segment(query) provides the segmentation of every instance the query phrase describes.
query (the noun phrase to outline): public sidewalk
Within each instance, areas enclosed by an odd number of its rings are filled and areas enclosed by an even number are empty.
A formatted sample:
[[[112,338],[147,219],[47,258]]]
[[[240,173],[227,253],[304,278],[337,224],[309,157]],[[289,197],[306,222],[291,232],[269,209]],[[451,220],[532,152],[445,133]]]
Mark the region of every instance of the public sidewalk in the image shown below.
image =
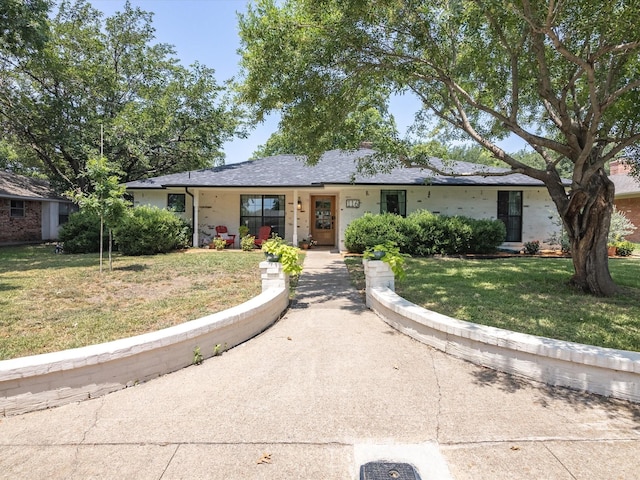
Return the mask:
[[[637,479],[640,447],[640,406],[535,384],[460,361],[417,342],[393,330],[365,307],[359,294],[351,286],[341,255],[327,251],[309,250],[293,306],[275,326],[250,341],[204,363],[101,398],[39,412],[0,419],[0,479],[40,478],[61,479],[357,479],[360,464],[375,459],[410,461],[419,468],[422,480],[463,479]]]

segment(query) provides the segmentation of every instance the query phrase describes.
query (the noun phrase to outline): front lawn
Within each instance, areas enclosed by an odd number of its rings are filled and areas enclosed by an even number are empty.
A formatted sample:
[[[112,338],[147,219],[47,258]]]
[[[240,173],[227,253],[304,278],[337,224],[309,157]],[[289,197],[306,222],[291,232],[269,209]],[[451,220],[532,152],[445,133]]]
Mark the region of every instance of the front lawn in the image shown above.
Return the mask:
[[[529,258],[511,258],[487,260],[470,260],[443,258],[409,258],[407,262],[407,279],[396,283],[396,292],[408,300],[425,308],[459,319],[525,333],[611,348],[640,351],[640,258],[611,259],[610,266],[612,275],[622,293],[612,298],[597,298],[577,292],[566,285],[572,271],[571,259]],[[363,288],[360,259],[347,258],[347,263],[357,286]]]
[[[109,272],[106,260],[103,274],[99,274],[99,258],[97,254],[79,255],[54,255],[52,246],[0,247],[0,359],[5,359],[77,347],[114,340],[171,326],[237,305],[259,294],[261,290],[259,263],[265,257],[259,252],[193,250],[160,255],[134,257],[114,256],[114,271]]]

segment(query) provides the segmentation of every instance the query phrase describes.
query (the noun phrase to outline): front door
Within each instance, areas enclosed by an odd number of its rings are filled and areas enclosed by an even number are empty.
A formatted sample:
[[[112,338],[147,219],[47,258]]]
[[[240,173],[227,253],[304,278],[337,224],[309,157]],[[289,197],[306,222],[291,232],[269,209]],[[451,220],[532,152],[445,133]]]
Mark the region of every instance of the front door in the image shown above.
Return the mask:
[[[335,245],[335,197],[331,196],[312,196],[311,199],[312,212],[311,210],[312,220],[311,235],[318,245],[331,246]]]

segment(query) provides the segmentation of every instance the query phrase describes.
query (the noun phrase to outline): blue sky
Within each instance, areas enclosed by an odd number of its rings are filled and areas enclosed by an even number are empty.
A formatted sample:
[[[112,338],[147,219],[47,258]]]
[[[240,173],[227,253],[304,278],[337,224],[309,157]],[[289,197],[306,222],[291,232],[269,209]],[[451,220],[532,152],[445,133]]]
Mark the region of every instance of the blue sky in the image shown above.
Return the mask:
[[[156,42],[172,44],[182,64],[187,66],[197,62],[215,69],[219,84],[238,74],[240,57],[237,52],[240,47],[237,13],[246,11],[248,0],[129,0],[132,5],[154,13],[153,24],[156,31]],[[249,137],[245,139],[237,139],[224,145],[226,163],[232,163],[247,160],[260,144],[264,144],[272,133],[277,129],[278,118],[274,115],[249,133]],[[414,114],[418,107],[416,99],[410,96],[392,99],[391,109],[401,133],[412,123]],[[90,0],[93,6],[108,16],[123,9],[126,0]],[[503,147],[511,151],[519,149],[520,145],[506,141]]]

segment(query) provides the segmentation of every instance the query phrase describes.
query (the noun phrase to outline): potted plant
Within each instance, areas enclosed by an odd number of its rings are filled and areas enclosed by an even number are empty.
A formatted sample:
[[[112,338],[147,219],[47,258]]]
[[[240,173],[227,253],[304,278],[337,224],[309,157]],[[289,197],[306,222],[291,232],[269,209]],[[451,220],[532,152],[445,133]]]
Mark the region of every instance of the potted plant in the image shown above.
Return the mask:
[[[255,237],[247,234],[247,235],[241,237],[240,244],[242,250],[245,251],[253,251],[255,247]]]
[[[274,233],[271,237],[262,244],[262,250],[265,254],[267,261],[274,262],[279,262],[281,255],[281,247],[284,243],[284,240],[276,234]]]
[[[380,260],[388,264],[397,280],[401,280],[406,276],[405,267],[405,258],[409,255],[400,253],[399,248],[395,242],[387,241],[382,244],[378,244],[372,247],[366,249],[363,255],[365,259],[376,260]]]
[[[281,263],[283,272],[293,275],[299,274],[302,270],[302,266],[299,259],[299,249],[293,246],[287,245],[282,238],[275,234],[273,234],[271,238],[265,241],[262,246],[262,250],[265,252],[266,260],[270,262],[277,262]]]
[[[216,250],[221,251],[219,250],[224,250],[227,244],[225,239],[221,237],[215,237],[212,242],[213,245]]]
[[[305,238],[301,240],[300,239],[299,246],[300,248],[304,250],[305,250],[309,249],[310,245],[309,240]]]

